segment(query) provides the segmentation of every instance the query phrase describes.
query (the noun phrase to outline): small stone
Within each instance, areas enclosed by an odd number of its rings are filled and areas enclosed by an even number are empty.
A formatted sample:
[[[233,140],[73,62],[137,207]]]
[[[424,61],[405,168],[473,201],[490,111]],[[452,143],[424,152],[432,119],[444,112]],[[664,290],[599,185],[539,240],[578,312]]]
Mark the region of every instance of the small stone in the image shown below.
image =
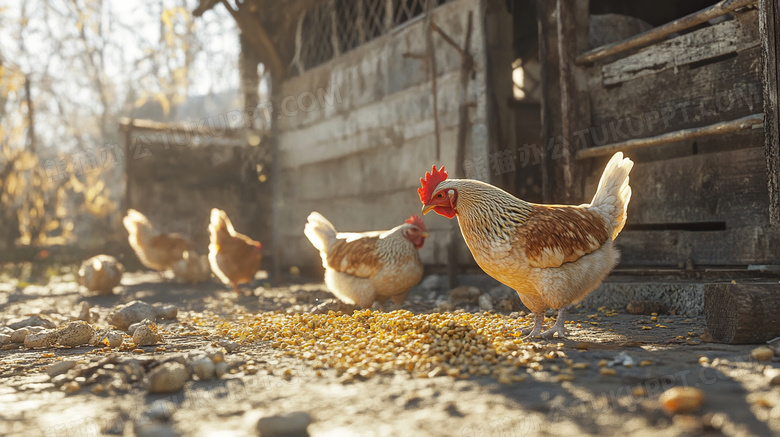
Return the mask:
[[[153,305],[140,301],[133,301],[127,304],[118,306],[107,316],[107,322],[125,331],[130,325],[147,319],[151,320],[162,319],[175,319],[178,311],[177,307],[173,305]]]
[[[11,341],[11,336],[7,334],[0,334],[0,346],[4,346],[9,344],[13,341]]]
[[[147,418],[153,421],[165,422],[170,420],[177,409],[176,404],[169,400],[157,400],[150,405],[146,413]]]
[[[51,331],[44,331],[40,333],[27,335],[24,340],[24,346],[28,348],[34,348],[51,347],[58,341],[59,335],[57,331],[49,330]]]
[[[486,312],[487,311],[491,311],[493,310],[493,306],[492,299],[489,295],[481,295],[478,300],[479,301],[479,305],[480,311]]]
[[[770,385],[775,386],[780,386],[780,374],[773,376],[770,380]]]
[[[177,437],[181,435],[170,425],[151,422],[147,422],[134,425],[134,432],[136,437]]]
[[[449,295],[449,299],[451,303],[456,305],[464,303],[469,304],[478,304],[479,299],[481,292],[479,288],[471,286],[461,286],[450,290]]]
[[[194,360],[191,365],[193,372],[197,375],[199,379],[205,381],[214,378],[215,374],[215,363],[210,359],[206,357],[202,357]]]
[[[35,315],[20,319],[17,319],[13,321],[8,323],[7,326],[15,330],[25,327],[38,326],[48,329],[52,329],[56,328],[56,324],[51,320],[41,315]]]
[[[60,345],[68,347],[77,347],[83,345],[88,344],[95,333],[95,329],[87,322],[83,321],[75,321],[70,323],[67,327],[61,330],[59,336],[59,341]]]
[[[16,330],[11,334],[10,339],[13,343],[24,343],[25,337],[33,332],[28,328],[24,327]]]
[[[223,361],[224,362],[221,362],[215,363],[215,374],[217,378],[221,378],[226,374],[229,372],[229,367],[228,363]]]
[[[231,354],[239,350],[240,346],[238,342],[223,339],[219,340],[218,344],[223,348],[224,348],[226,353]]]
[[[588,350],[590,346],[590,344],[585,342],[581,342],[577,344],[576,347],[579,350]]]
[[[257,429],[261,437],[305,437],[309,435],[307,429],[312,422],[311,416],[305,412],[295,412],[284,415],[277,415],[261,418],[257,424]]]
[[[168,393],[175,392],[183,388],[188,378],[186,367],[180,363],[176,362],[167,362],[151,370],[148,375],[148,391],[151,393]]]
[[[67,361],[60,361],[48,366],[46,369],[46,371],[50,378],[53,378],[57,376],[65,373],[76,366],[78,362],[69,360]]]
[[[704,392],[698,388],[690,387],[672,387],[660,396],[659,401],[664,409],[668,412],[676,414],[685,414],[692,413],[700,407],[705,398]]]
[[[113,349],[121,346],[124,340],[124,334],[120,331],[110,331],[101,338],[100,343]]]
[[[146,321],[149,323],[145,323],[136,328],[132,337],[133,343],[137,346],[148,346],[158,344],[163,340],[162,335],[158,331],[156,324]]]
[[[774,355],[774,351],[770,347],[766,346],[761,346],[751,351],[751,357],[758,361],[767,361],[771,360]]]

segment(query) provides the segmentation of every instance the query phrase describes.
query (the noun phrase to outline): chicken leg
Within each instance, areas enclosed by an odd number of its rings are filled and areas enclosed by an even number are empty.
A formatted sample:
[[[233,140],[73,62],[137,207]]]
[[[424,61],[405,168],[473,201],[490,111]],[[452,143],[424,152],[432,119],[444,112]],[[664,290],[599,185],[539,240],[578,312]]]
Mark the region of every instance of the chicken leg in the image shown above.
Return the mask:
[[[552,339],[555,333],[558,333],[558,339],[564,339],[567,332],[564,324],[565,322],[566,314],[568,311],[569,307],[567,306],[559,309],[557,319],[555,324],[549,329],[541,334],[543,338],[548,339]]]
[[[518,331],[522,334],[528,338],[535,338],[541,336],[541,330],[543,326],[544,318],[544,311],[534,313],[534,322],[533,327],[523,329]]]

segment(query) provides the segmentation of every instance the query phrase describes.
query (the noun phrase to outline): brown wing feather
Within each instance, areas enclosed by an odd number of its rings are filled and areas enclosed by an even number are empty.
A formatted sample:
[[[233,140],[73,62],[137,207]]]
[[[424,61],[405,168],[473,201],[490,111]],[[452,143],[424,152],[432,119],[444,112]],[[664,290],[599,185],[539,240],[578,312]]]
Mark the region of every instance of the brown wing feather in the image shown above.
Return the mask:
[[[580,207],[562,206],[534,205],[526,223],[520,228],[523,233],[522,241],[525,241],[525,248],[528,261],[531,266],[539,268],[559,267],[562,263],[575,261],[581,257],[598,249],[609,239],[609,232],[608,225],[601,215]]]
[[[362,278],[367,278],[371,277],[381,270],[382,264],[378,257],[376,247],[379,236],[368,236],[351,240],[343,239],[339,239],[329,248],[326,259],[329,267],[339,272],[345,273]]]

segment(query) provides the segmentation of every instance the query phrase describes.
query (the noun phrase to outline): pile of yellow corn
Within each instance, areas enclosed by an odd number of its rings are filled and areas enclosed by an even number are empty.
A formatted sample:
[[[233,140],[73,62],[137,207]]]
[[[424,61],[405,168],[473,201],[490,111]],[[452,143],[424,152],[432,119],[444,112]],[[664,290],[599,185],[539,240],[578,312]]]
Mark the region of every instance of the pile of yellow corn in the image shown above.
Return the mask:
[[[255,315],[243,315],[217,325],[217,334],[245,342],[266,342],[282,354],[305,360],[315,369],[334,369],[345,378],[358,377],[370,377],[376,374],[405,371],[416,377],[432,377],[445,374],[465,379],[471,375],[492,375],[502,383],[523,380],[528,371],[543,370],[546,361],[559,359],[561,365],[549,363],[548,369],[566,374],[582,366],[576,366],[561,350],[564,344],[523,342],[516,330],[529,324],[530,316],[514,319],[496,314],[447,313],[417,314],[402,310],[387,313],[365,310],[346,315],[340,313],[318,314],[300,314],[266,313]]]

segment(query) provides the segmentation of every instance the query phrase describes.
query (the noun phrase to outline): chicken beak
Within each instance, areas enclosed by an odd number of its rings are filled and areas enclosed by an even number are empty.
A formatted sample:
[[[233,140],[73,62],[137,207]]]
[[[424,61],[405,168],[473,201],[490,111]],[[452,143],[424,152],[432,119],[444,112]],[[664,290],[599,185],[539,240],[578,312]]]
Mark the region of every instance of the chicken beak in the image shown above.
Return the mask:
[[[429,238],[429,234],[427,232],[423,232],[422,234],[421,232],[421,236],[424,238]]]
[[[425,215],[430,211],[436,207],[436,205],[423,205],[422,210],[422,214]]]

